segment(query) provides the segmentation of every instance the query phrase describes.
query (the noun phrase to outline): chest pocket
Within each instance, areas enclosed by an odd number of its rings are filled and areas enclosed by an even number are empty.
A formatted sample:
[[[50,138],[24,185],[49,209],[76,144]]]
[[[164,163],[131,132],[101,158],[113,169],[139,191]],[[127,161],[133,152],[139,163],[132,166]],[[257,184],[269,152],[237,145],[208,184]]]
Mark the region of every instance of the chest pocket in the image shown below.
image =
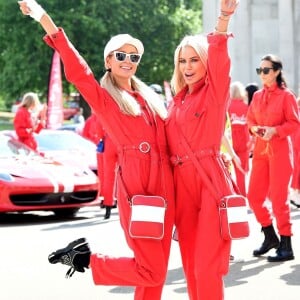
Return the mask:
[[[184,114],[183,119],[179,120],[179,123],[181,127],[181,129],[184,135],[191,141],[197,138],[200,127],[200,124],[204,117],[205,117],[206,112],[205,108],[201,110],[186,112],[188,113]]]

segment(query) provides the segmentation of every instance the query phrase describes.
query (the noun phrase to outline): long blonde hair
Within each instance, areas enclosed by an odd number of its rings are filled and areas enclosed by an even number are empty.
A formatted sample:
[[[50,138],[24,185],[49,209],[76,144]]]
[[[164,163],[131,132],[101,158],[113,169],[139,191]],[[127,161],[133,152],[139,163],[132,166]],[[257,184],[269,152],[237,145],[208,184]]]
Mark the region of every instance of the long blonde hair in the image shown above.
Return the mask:
[[[37,94],[32,92],[25,93],[20,104],[19,105],[20,107],[24,107],[28,109],[31,107],[36,108],[40,105],[40,103],[39,98]]]
[[[189,46],[193,48],[199,56],[201,61],[203,64],[205,68],[207,68],[208,46],[207,37],[202,35],[197,34],[199,35],[193,35],[185,36],[177,47],[174,54],[174,68],[173,75],[171,81],[171,85],[174,92],[176,94],[186,85],[183,77],[179,69],[179,58],[182,48]]]
[[[116,81],[113,76],[110,72],[106,72],[100,81],[101,86],[107,90],[114,100],[118,105],[121,111],[125,114],[136,116],[141,115],[141,108],[139,104],[134,97],[133,97],[127,92],[119,87]],[[165,119],[167,115],[167,111],[165,107],[164,103],[159,96],[149,87],[139,79],[135,76],[132,76],[131,81],[131,85],[134,90],[140,93],[147,103],[152,111],[157,114],[163,119]]]

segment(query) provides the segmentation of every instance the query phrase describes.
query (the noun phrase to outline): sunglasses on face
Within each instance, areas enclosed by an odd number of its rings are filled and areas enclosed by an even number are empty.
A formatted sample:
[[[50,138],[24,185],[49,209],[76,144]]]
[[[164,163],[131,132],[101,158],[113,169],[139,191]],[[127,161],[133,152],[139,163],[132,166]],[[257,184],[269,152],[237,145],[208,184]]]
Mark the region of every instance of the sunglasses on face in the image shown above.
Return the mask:
[[[261,73],[262,73],[266,75],[269,74],[270,70],[275,68],[265,67],[263,68],[256,68],[256,71],[259,76]]]
[[[128,56],[130,60],[133,63],[138,64],[141,58],[141,55],[136,53],[132,53],[130,54],[123,52],[118,51],[114,51],[114,56],[117,61],[125,61]]]

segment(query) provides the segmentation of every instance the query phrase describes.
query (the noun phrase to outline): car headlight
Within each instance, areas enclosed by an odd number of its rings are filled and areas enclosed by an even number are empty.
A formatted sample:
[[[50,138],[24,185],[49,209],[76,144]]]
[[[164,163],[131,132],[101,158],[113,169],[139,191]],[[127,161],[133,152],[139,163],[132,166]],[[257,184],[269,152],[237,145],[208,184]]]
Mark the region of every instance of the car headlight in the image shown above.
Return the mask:
[[[0,180],[4,181],[11,182],[14,180],[12,176],[10,174],[6,173],[4,173],[0,172]]]

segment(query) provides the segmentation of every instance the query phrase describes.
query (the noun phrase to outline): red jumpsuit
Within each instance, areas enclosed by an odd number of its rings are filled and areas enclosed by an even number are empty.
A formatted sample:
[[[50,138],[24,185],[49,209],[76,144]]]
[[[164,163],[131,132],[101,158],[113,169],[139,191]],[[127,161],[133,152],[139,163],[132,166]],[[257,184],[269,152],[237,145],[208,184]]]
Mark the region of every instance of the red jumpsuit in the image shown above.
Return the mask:
[[[298,109],[295,96],[287,88],[279,89],[276,83],[269,88],[265,87],[254,94],[253,99],[248,109],[247,118],[248,127],[257,126],[276,126],[277,133],[269,142],[257,137],[253,153],[252,167],[251,172],[248,193],[248,197],[249,203],[258,221],[262,227],[266,227],[272,224],[272,214],[264,204],[267,197],[271,200],[273,213],[275,217],[278,230],[280,235],[287,236],[292,236],[290,216],[290,209],[287,199],[289,183],[291,178],[293,168],[292,147],[291,140],[289,136],[299,128]]]
[[[241,99],[232,99],[229,108],[229,113],[231,125],[232,139],[233,149],[240,159],[242,168],[246,173],[249,169],[249,147],[250,137],[246,121],[246,117],[248,109],[248,105]],[[234,163],[234,168],[236,176],[236,181],[240,191],[242,195],[246,196],[246,180],[245,175]]]
[[[133,116],[122,113],[119,107],[106,90],[101,87],[86,63],[66,37],[62,29],[58,33],[51,36],[46,36],[45,40],[48,44],[59,52],[65,68],[65,73],[67,80],[73,83],[100,119],[105,131],[112,139],[114,145],[118,145],[118,163],[121,169],[124,182],[130,196],[136,194],[161,195],[167,200],[167,206],[165,220],[165,232],[163,240],[133,239],[129,236],[128,231],[130,216],[130,207],[122,185],[117,184],[117,192],[120,221],[128,244],[134,253],[134,257],[121,257],[117,258],[103,255],[92,254],[90,264],[95,284],[108,285],[115,285],[136,286],[135,299],[152,300],[157,300],[161,299],[162,290],[166,277],[174,218],[174,189],[172,171],[167,150],[167,145],[164,122],[159,116],[151,114],[147,115],[148,107],[143,98],[137,93],[131,93],[142,105],[143,114],[139,116]]]
[[[208,35],[209,48],[208,53],[208,68],[206,77],[196,84],[192,93],[188,95],[186,87],[174,97],[174,102],[170,105],[168,117],[166,123],[167,138],[172,156],[171,160],[174,165],[174,174],[176,201],[176,213],[175,222],[178,233],[178,238],[184,270],[186,276],[189,296],[189,300],[223,300],[223,282],[222,278],[228,271],[231,242],[223,240],[220,233],[219,215],[216,200],[202,180],[188,155],[182,140],[182,133],[220,195],[231,194],[233,189],[231,179],[220,156],[221,141],[224,131],[225,118],[228,105],[230,77],[229,78],[230,64],[227,49],[228,35]],[[177,126],[181,129],[179,133]]]
[[[36,125],[32,118],[31,114],[27,108],[20,106],[22,107],[19,107],[16,113],[14,120],[14,127],[19,140],[25,144],[29,147],[34,150],[37,150],[37,143],[34,137],[34,133],[38,133],[43,129],[43,125],[40,123],[36,126]]]

